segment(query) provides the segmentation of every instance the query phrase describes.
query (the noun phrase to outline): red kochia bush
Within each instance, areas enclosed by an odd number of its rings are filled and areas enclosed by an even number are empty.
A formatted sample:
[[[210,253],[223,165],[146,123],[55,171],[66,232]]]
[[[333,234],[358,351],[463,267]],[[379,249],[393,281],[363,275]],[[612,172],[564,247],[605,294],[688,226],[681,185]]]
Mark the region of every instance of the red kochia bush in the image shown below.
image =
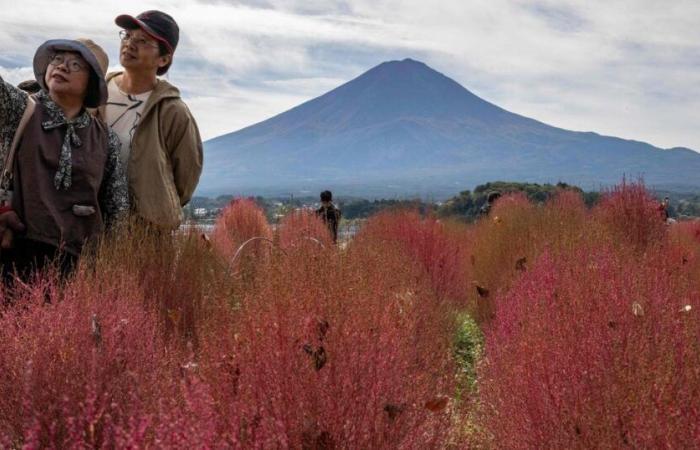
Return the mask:
[[[659,209],[659,203],[646,189],[643,182],[628,182],[623,179],[622,183],[603,193],[602,197],[598,205],[593,209],[593,217],[602,228],[602,232],[606,239],[611,239],[618,243],[619,248],[631,247],[631,249],[643,251],[649,245],[662,240],[665,230],[664,218]]]
[[[268,261],[271,249],[272,231],[261,208],[252,199],[235,199],[224,210],[216,223],[212,237],[213,247],[224,260],[221,264],[228,268],[238,281],[252,282],[260,266]]]
[[[446,228],[443,223],[432,217],[422,218],[417,212],[411,211],[393,211],[372,216],[355,239],[365,245],[381,248],[387,245],[398,245],[406,251],[407,256],[419,264],[428,275],[434,290],[440,300],[464,304],[468,280],[464,277],[466,260],[466,248],[461,242],[464,238]]]
[[[272,232],[262,209],[251,199],[240,198],[233,201],[223,210],[215,225],[212,239],[215,247],[227,258],[233,257],[239,246],[252,237],[259,237],[272,238]],[[254,249],[251,253],[260,253],[265,244],[253,244]]]
[[[448,396],[453,392],[454,372],[448,357],[449,334],[435,305],[437,301],[425,277],[397,246],[385,245],[380,248],[357,245],[342,253],[315,245],[302,245],[289,248],[261,273],[260,289],[249,293],[242,302],[234,327],[228,327],[203,340],[202,372],[205,378],[217,387],[218,406],[224,417],[234,417],[228,411],[237,411],[240,415],[230,421],[227,429],[245,449],[257,441],[265,448],[439,448],[446,438],[449,425]]]
[[[15,305],[4,308],[0,315],[0,448],[231,448],[235,444],[224,431],[226,424],[236,420],[236,411],[230,408],[228,417],[222,419],[214,405],[218,386],[205,383],[200,376],[198,358],[193,348],[183,348],[177,339],[166,339],[157,308],[148,308],[143,289],[129,273],[114,271],[107,278],[81,267],[73,280],[61,287],[55,279],[42,277],[13,296]]]
[[[283,218],[278,229],[279,243],[281,248],[285,249],[293,247],[305,246],[309,245],[314,246],[323,246],[327,247],[333,245],[332,239],[329,229],[319,217],[311,210],[301,210],[297,211],[292,211]]]
[[[496,304],[496,317],[486,331],[487,361],[481,373],[480,384],[483,403],[489,411],[485,420],[498,448],[690,448],[700,442],[700,311],[699,280],[687,270],[678,248],[670,246],[639,256],[634,260],[624,258],[608,244],[594,250],[582,248],[557,259],[546,253]]]

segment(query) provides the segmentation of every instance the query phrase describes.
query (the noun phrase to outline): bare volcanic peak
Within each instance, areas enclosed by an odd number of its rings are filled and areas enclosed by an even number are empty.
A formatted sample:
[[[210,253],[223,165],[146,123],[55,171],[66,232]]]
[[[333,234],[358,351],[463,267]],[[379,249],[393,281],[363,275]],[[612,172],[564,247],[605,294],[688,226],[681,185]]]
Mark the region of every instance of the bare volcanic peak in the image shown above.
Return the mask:
[[[413,193],[418,189],[433,192],[456,186],[470,186],[494,179],[513,179],[542,182],[564,181],[594,188],[619,181],[623,175],[644,177],[648,184],[668,185],[683,179],[686,186],[700,187],[700,154],[683,148],[663,150],[641,142],[559,129],[505,110],[478,97],[450,78],[414,59],[382,63],[336,89],[262,122],[205,142],[205,167],[199,193],[207,195],[265,188],[266,192],[334,185],[370,186],[375,194],[383,186],[391,186],[386,194],[396,194],[401,185]]]

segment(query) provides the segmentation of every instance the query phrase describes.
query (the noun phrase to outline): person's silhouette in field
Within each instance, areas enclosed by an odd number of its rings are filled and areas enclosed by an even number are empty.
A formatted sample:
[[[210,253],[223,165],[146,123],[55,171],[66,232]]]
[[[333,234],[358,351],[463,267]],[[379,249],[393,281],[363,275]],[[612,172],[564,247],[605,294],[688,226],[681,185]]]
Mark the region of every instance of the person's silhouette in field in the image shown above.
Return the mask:
[[[501,196],[501,193],[497,191],[493,191],[488,194],[487,198],[487,202],[481,207],[480,211],[480,215],[484,216],[488,216],[493,205]]]
[[[341,216],[341,212],[339,208],[332,203],[332,192],[327,190],[320,193],[321,206],[316,211],[317,216],[321,218],[329,229],[333,238],[333,243],[337,242],[338,226]]]

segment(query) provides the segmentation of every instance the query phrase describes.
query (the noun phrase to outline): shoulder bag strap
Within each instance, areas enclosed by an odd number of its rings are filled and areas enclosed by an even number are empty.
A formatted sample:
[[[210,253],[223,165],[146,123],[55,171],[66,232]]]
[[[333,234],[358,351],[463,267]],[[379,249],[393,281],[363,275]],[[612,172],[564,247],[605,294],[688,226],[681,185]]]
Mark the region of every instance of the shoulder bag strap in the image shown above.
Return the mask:
[[[27,99],[27,104],[16,131],[5,161],[2,173],[0,176],[0,188],[4,189],[8,189],[12,178],[15,153],[24,130],[35,110],[36,104],[34,99],[29,95]]]

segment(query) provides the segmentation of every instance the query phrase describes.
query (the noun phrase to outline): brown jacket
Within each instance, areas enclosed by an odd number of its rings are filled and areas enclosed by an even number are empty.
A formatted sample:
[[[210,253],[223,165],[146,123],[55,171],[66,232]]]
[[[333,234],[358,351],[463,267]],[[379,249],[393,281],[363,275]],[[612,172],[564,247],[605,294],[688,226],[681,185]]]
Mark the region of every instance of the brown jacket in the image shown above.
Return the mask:
[[[60,150],[66,133],[64,127],[44,131],[42,124],[52,119],[44,104],[38,103],[35,112],[25,128],[14,163],[14,193],[11,205],[27,228],[24,237],[49,244],[78,256],[85,241],[98,235],[104,230],[102,192],[108,160],[108,129],[101,121],[92,118],[87,127],[75,131],[82,144],[73,150],[72,161],[72,176],[70,188],[58,190],[54,185],[54,176],[59,165]]]
[[[198,127],[191,113],[180,97],[179,90],[166,81],[159,79],[144,108],[142,117],[133,137],[127,171],[131,209],[134,214],[147,222],[161,227],[173,229],[177,228],[184,218],[182,209],[190,200],[199,180],[203,164],[203,149]],[[107,82],[122,72],[115,72],[107,75]],[[104,109],[100,109],[99,115],[104,118]]]

